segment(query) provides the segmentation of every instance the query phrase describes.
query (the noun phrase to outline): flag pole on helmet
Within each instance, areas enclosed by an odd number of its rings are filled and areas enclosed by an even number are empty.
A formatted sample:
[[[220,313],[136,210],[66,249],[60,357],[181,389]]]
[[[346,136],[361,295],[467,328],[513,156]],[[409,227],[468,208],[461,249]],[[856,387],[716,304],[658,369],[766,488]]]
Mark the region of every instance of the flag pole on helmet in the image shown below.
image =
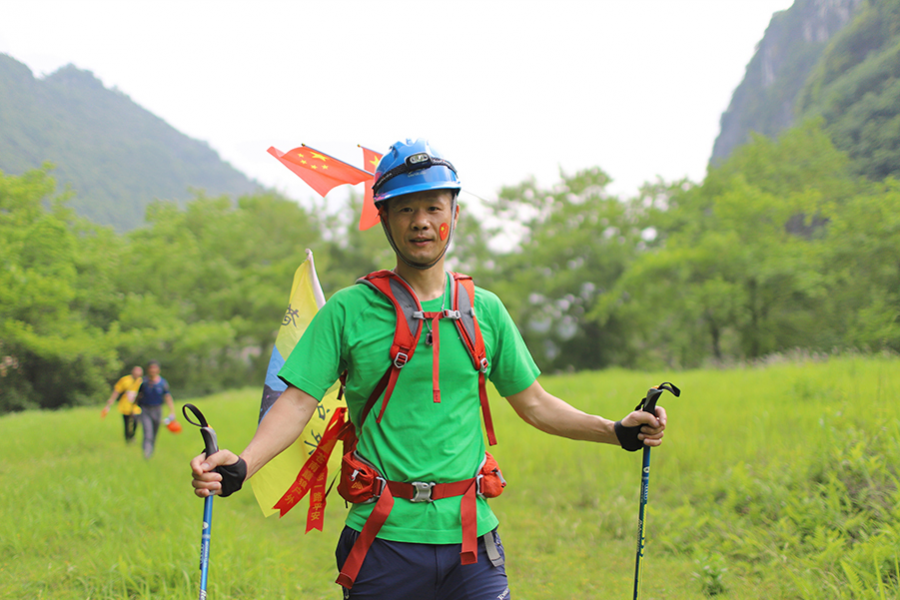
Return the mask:
[[[407,140],[394,143],[388,151],[380,160],[376,169],[373,187],[373,200],[376,207],[381,211],[386,208],[387,201],[396,197],[417,192],[433,190],[446,190],[452,193],[451,210],[451,217],[444,247],[439,256],[429,263],[416,263],[408,260],[397,248],[386,219],[382,218],[381,223],[389,242],[397,255],[408,266],[420,270],[429,269],[439,262],[449,248],[454,230],[458,196],[461,186],[456,170],[447,159],[424,139]]]

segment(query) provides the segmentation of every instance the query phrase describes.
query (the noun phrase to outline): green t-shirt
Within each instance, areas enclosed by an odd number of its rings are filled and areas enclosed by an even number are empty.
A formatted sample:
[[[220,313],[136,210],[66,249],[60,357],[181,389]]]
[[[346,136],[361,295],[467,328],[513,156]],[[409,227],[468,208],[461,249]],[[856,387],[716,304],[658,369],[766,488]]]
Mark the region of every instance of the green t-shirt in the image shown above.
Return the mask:
[[[376,466],[383,476],[392,481],[453,482],[474,477],[484,457],[485,445],[482,431],[477,372],[452,320],[440,319],[439,351],[441,403],[433,402],[432,383],[433,347],[426,345],[428,327],[424,328],[413,358],[402,368],[380,424],[375,422],[383,401],[377,400],[360,433],[358,426],[360,413],[377,383],[388,369],[397,316],[389,299],[366,285],[355,285],[335,293],[319,311],[278,374],[286,382],[320,400],[344,370],[348,371],[345,394],[351,419],[357,427],[359,453]],[[476,287],[475,308],[490,365],[487,376],[503,397],[525,390],[540,373],[505,307],[495,294]],[[392,541],[442,544],[461,543],[460,496],[418,504],[396,498],[393,510],[377,536]],[[478,498],[478,536],[483,535],[499,524],[485,499]],[[352,504],[346,524],[360,532],[375,504]],[[422,303],[424,312],[435,312],[450,307],[449,290],[445,292],[446,303],[440,298]]]

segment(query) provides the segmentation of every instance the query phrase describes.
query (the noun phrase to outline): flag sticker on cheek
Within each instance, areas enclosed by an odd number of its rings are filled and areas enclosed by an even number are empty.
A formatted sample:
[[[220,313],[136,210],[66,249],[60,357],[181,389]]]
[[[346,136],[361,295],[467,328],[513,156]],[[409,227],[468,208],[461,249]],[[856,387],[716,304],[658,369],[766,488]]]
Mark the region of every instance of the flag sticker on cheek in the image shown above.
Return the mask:
[[[446,223],[442,223],[439,228],[439,233],[441,241],[445,241],[449,234],[449,225]]]

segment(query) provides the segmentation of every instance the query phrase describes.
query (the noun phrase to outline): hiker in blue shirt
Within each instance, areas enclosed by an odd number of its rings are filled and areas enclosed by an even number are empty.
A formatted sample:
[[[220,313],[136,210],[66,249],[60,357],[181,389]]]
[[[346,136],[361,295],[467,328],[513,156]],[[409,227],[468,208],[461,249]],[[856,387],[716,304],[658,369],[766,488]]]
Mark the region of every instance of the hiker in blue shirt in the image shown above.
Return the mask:
[[[154,451],[156,436],[162,421],[162,405],[164,401],[169,407],[169,419],[175,419],[175,408],[173,399],[170,392],[168,382],[160,376],[160,367],[158,361],[152,360],[147,364],[147,375],[144,379],[139,390],[137,402],[142,410],[140,417],[143,430],[143,452],[146,459],[150,458]]]

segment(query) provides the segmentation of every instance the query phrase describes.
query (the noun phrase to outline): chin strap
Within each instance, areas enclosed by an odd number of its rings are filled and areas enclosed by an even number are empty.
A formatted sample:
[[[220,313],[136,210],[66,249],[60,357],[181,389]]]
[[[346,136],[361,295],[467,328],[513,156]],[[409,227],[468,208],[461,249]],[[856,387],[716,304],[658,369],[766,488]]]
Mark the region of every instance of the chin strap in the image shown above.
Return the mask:
[[[386,217],[382,214],[382,209],[379,209],[380,221],[386,236],[391,246],[400,260],[409,267],[419,270],[427,270],[435,266],[444,256],[450,246],[455,228],[457,203],[458,193],[454,195],[451,205],[451,215],[450,228],[445,245],[439,256],[433,261],[429,263],[418,263],[407,260],[398,249],[393,239]]]

